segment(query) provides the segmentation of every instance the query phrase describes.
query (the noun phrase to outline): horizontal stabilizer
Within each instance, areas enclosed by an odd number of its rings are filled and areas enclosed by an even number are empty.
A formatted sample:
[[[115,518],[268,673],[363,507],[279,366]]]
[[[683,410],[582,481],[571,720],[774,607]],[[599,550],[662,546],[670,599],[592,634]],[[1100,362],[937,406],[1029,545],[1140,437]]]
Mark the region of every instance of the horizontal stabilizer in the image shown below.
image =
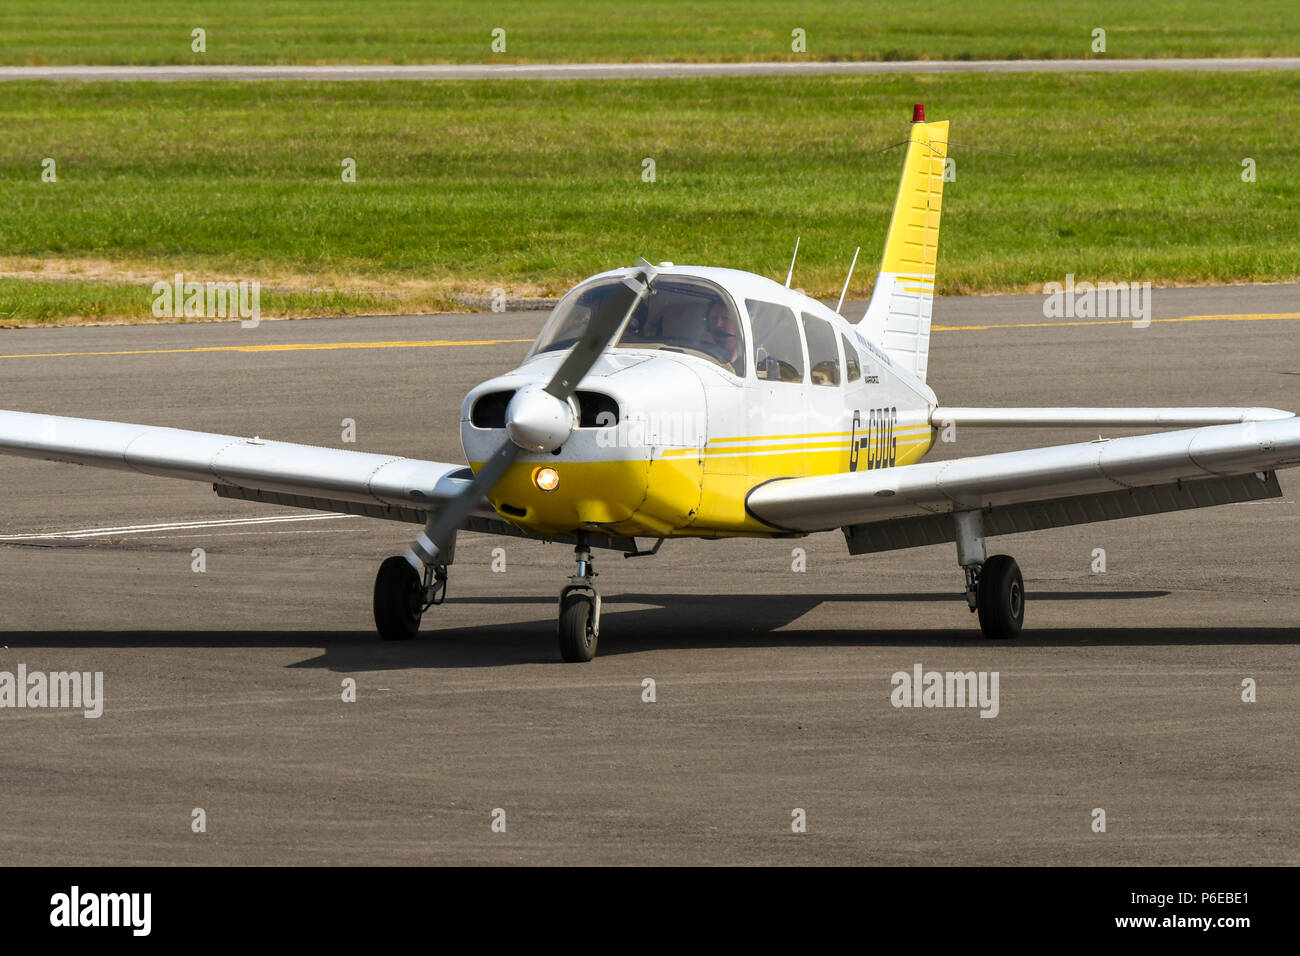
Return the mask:
[[[1140,408],[1092,407],[1022,407],[1014,408],[938,406],[931,414],[931,424],[940,428],[949,425],[979,427],[1185,427],[1280,420],[1295,417],[1293,412],[1270,408],[1199,407]]]

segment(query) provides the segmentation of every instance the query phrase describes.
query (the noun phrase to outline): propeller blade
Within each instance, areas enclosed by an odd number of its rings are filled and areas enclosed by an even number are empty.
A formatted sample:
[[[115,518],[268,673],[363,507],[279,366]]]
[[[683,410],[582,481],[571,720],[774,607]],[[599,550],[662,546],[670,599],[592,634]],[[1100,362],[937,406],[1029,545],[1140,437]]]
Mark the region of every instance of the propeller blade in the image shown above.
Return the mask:
[[[437,565],[439,556],[447,553],[449,542],[464,520],[483,498],[500,480],[522,449],[508,439],[478,471],[467,488],[427,521],[424,531],[417,538],[404,557],[421,574],[426,565]]]
[[[543,391],[566,403],[579,383],[616,336],[648,293],[658,270],[644,259],[639,259],[636,273],[623,279],[623,286],[607,298],[590,322],[582,337],[571,349]],[[404,557],[418,573],[423,574],[425,567],[440,565],[439,557],[447,553],[450,540],[467,516],[501,479],[522,449],[513,441],[507,440],[478,471],[468,487],[430,519]]]

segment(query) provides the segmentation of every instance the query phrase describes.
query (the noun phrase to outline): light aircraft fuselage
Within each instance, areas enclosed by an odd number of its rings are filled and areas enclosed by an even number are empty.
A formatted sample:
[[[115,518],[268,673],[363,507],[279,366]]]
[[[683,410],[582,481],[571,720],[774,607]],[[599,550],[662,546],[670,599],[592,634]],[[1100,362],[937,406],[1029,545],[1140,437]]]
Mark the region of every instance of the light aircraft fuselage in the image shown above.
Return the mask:
[[[935,392],[859,334],[859,329],[819,301],[764,277],[731,269],[677,266],[662,263],[638,327],[635,317],[619,340],[596,361],[573,400],[574,429],[555,451],[523,451],[488,497],[500,514],[523,530],[538,536],[566,534],[577,528],[598,528],[617,535],[649,537],[763,535],[787,533],[748,514],[744,503],[751,489],[771,479],[835,474],[903,465],[922,459],[936,434],[930,422]],[[583,295],[632,273],[626,269],[603,273],[579,284],[563,301],[520,367],[473,388],[462,406],[461,435],[466,458],[476,470],[506,436],[504,412],[517,391],[547,382],[564,356],[562,326]],[[736,349],[721,353],[707,326],[707,310],[726,309],[737,321],[740,340]],[[540,468],[552,468],[558,481],[547,491],[534,479]]]

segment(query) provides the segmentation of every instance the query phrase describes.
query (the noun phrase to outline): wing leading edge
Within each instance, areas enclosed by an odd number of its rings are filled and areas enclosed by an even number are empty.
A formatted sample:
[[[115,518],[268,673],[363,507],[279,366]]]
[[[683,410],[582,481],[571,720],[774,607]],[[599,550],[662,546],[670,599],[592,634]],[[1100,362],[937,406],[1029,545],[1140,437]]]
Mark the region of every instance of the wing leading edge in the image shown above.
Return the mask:
[[[924,545],[952,539],[952,512],[985,511],[990,534],[1050,527],[1280,495],[1273,470],[1300,465],[1300,418],[1285,419],[1213,426],[1026,450],[821,477],[777,479],[752,490],[746,508],[758,519],[787,531],[808,532],[845,528],[853,548],[855,533],[863,551]]]

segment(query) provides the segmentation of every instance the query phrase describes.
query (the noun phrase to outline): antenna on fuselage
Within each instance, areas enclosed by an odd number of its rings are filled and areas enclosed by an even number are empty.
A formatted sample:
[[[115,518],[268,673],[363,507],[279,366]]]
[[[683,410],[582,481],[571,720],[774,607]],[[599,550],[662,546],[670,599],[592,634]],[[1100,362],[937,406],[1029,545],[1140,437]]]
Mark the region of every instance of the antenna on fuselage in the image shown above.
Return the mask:
[[[855,253],[836,308],[836,313],[839,314],[851,277],[853,273],[860,250],[860,246],[855,249]]]
[[[785,285],[786,288],[790,288],[792,278],[793,270],[797,256],[800,239],[802,237],[797,237],[794,252],[788,273]]]

